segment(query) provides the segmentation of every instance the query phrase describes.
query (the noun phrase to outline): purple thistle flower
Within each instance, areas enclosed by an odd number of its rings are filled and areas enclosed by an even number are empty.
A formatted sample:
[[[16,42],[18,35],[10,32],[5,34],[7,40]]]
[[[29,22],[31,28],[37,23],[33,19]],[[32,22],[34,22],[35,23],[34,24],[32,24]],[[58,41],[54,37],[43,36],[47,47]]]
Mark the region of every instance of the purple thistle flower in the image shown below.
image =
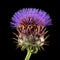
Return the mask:
[[[20,10],[13,15],[11,24],[14,25],[11,27],[16,27],[18,32],[18,43],[19,45],[17,46],[28,45],[26,46],[30,45],[35,46],[39,45],[40,48],[42,45],[44,45],[44,43],[48,36],[46,37],[44,37],[45,35],[48,31],[47,32],[45,27],[51,25],[51,21],[50,17],[45,11],[37,9],[33,8],[35,9],[31,8],[26,9],[28,8]],[[43,43],[42,44],[42,42],[43,42]]]
[[[45,35],[48,31],[47,32],[45,26],[47,26],[51,25],[51,21],[50,17],[45,11],[37,9],[33,8],[35,9],[31,8],[26,9],[28,8],[20,10],[13,15],[11,24],[15,26],[13,26],[11,27],[16,27],[19,34],[18,37],[18,44],[21,44],[21,46],[24,45],[28,44],[27,45],[31,44],[32,46],[36,46],[37,45],[41,46],[41,42],[44,42],[42,44],[43,46],[46,39],[48,36],[44,38]]]
[[[34,19],[35,23],[41,25],[41,24],[45,26],[47,26],[51,25],[51,21],[50,17],[45,11],[37,9],[33,8],[35,9],[31,8],[26,9],[28,8],[20,10],[13,15],[11,25],[13,26],[11,27],[16,27],[20,26],[20,23],[24,18],[27,23],[29,20],[28,18],[30,18],[30,23],[34,22],[33,21],[32,19]]]
[[[18,39],[14,38],[17,42],[17,47],[21,47],[22,50],[27,49],[28,52],[26,57],[25,60],[29,60],[29,59],[31,55],[31,54],[39,52],[37,51],[40,50],[41,47],[43,50],[43,45],[46,45],[48,43],[44,40],[46,40],[48,36],[45,36],[46,33],[47,35],[48,30],[47,32],[45,27],[51,25],[52,24],[51,21],[50,17],[45,11],[37,9],[33,8],[35,9],[31,8],[26,9],[28,8],[20,10],[13,15],[11,24],[13,28],[16,27],[18,32],[18,35],[17,35],[14,33]]]

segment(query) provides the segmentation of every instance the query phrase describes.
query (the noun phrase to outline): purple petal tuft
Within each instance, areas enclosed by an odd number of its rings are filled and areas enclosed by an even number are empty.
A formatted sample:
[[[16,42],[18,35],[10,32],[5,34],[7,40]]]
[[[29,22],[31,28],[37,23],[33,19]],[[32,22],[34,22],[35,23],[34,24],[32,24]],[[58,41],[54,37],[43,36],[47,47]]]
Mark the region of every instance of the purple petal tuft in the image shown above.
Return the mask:
[[[37,21],[35,22],[39,24],[42,20],[42,23],[46,26],[48,26],[52,24],[51,21],[50,17],[45,11],[37,9],[33,8],[35,9],[31,8],[26,9],[28,8],[20,10],[13,15],[11,25],[14,25],[14,27],[18,27],[19,26],[19,22],[23,20],[21,19],[25,19],[23,18],[27,19],[27,17],[30,17],[36,19],[35,21]],[[31,20],[31,22],[32,22],[32,21]]]

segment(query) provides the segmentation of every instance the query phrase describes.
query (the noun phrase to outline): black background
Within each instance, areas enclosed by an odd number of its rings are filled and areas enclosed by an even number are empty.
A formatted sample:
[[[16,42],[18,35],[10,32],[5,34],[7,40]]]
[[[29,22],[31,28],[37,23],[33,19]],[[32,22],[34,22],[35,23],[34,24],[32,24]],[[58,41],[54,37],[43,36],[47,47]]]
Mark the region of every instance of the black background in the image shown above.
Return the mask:
[[[59,26],[60,28],[59,23],[59,1],[57,0],[47,0],[49,1],[45,0],[36,0],[38,1],[34,0],[36,1],[32,0],[27,0],[29,1],[23,0],[11,0],[13,1],[9,0],[8,1],[6,0],[2,0],[0,3],[0,27],[1,25],[0,30],[0,36],[1,34],[0,39],[0,45],[1,43],[0,47],[1,45],[0,50],[1,50],[0,53],[1,51],[0,55],[1,54],[0,58],[1,56],[0,60],[6,60],[4,59],[9,60],[24,60],[24,59],[26,55],[26,49],[24,52],[19,49],[16,49],[16,47],[14,43],[12,42],[15,41],[11,38],[15,37],[12,33],[12,32],[16,32],[17,34],[17,31],[16,30],[11,28],[10,25],[11,18],[15,12],[19,10],[19,9],[26,8],[38,8],[44,10],[48,13],[49,13],[52,19],[52,23],[53,25],[48,27],[50,38],[49,36],[48,41],[50,41],[49,46],[47,46],[45,47],[45,51],[40,51],[36,54],[35,55],[33,54],[30,59],[31,60],[58,60],[58,56],[59,52],[58,42],[59,40],[57,36],[60,36],[57,34],[59,31]]]

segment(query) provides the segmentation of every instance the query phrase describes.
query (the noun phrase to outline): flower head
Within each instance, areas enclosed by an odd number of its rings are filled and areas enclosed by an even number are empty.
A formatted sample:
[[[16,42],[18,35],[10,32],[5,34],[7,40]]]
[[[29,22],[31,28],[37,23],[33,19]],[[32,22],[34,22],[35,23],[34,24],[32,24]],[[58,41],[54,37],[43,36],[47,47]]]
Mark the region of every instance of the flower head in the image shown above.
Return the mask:
[[[22,49],[24,48],[28,49],[27,48],[34,50],[33,51],[39,49],[39,47],[42,47],[45,43],[45,41],[48,36],[46,37],[44,37],[45,35],[48,31],[46,31],[46,26],[47,26],[51,25],[51,21],[50,17],[45,11],[37,9],[33,8],[35,9],[31,8],[26,9],[28,8],[20,10],[13,15],[11,25],[14,25],[11,27],[16,27],[18,32],[18,37],[17,42],[18,40],[18,46],[20,47],[21,45]],[[37,48],[38,49],[36,49],[36,48]]]

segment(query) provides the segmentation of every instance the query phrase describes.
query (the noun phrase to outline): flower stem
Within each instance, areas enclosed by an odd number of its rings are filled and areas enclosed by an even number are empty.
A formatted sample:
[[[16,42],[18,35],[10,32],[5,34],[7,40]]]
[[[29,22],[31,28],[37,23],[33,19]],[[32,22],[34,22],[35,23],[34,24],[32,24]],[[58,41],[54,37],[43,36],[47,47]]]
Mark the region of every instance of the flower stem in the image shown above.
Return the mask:
[[[30,58],[32,53],[31,50],[27,49],[27,54],[25,58],[25,60],[29,60]]]

